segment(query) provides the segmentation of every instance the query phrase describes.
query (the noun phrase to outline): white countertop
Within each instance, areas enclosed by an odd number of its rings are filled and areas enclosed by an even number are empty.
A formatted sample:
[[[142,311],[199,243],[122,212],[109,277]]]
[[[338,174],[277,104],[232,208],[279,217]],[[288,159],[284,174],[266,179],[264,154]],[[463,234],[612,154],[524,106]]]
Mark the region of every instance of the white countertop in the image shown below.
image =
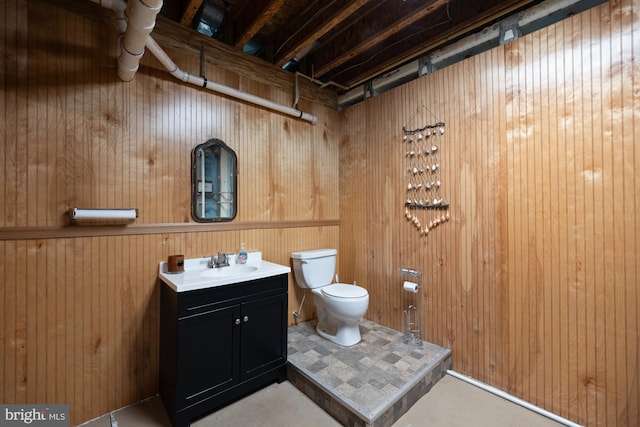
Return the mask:
[[[207,266],[210,257],[190,259],[184,260],[184,272],[180,273],[167,273],[167,262],[160,262],[159,267],[159,278],[177,292],[181,292],[221,286],[274,276],[291,272],[290,267],[277,264],[262,260],[261,252],[249,252],[246,266],[255,266],[257,269],[251,272],[237,275],[220,277],[204,277],[200,274],[212,269]],[[235,255],[229,255],[229,263],[231,267],[235,266]],[[218,267],[222,270],[230,267]]]

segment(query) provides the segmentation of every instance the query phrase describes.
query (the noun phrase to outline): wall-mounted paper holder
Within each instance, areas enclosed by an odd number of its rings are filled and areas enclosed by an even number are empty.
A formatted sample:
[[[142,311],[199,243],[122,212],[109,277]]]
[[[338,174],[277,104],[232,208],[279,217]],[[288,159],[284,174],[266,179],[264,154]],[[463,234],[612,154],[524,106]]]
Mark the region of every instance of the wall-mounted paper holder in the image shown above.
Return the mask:
[[[100,220],[104,220],[121,222],[126,221],[134,221],[138,216],[138,211],[136,208],[120,209],[110,209],[88,208],[70,208],[69,214],[72,221],[76,221],[89,220],[93,221]]]

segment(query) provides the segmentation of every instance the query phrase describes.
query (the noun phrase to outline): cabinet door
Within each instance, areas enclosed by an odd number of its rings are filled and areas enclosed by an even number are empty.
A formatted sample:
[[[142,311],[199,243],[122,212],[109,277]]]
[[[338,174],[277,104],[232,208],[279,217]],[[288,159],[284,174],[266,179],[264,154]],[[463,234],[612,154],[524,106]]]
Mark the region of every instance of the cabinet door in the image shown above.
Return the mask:
[[[242,321],[241,340],[241,380],[266,372],[280,365],[286,361],[287,321],[286,317],[287,307],[287,295],[286,293],[242,304],[242,312],[241,317]]]
[[[180,400],[177,405],[183,408],[221,391],[239,382],[239,356],[238,352],[240,336],[240,305],[212,311],[179,320],[178,345],[178,352],[179,356],[178,365],[178,395]]]

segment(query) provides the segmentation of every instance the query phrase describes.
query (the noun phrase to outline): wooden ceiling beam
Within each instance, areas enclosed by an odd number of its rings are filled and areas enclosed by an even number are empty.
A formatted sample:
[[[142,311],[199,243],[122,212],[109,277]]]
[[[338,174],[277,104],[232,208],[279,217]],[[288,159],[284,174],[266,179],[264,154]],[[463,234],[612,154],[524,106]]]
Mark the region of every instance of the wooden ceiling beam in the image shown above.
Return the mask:
[[[442,47],[449,42],[472,32],[480,30],[496,20],[511,14],[536,2],[536,0],[520,0],[506,4],[502,2],[479,14],[475,14],[471,17],[450,28],[438,36],[429,40],[424,40],[419,43],[413,43],[414,47],[404,50],[399,50],[394,54],[383,60],[373,67],[369,65],[361,67],[354,67],[352,72],[347,72],[338,79],[346,86],[352,87],[361,84],[374,77],[399,67],[410,58],[417,58]],[[412,44],[409,39],[408,44]]]
[[[381,14],[380,22],[382,27],[369,36],[361,37],[364,31],[359,31],[356,36],[350,33],[334,38],[332,42],[312,54],[308,61],[314,68],[314,77],[321,77],[359,55],[374,48],[401,30],[432,13],[446,4],[450,0],[434,0],[428,3],[418,0],[401,2],[393,5],[398,12],[394,15],[389,13]],[[425,3],[420,7],[416,8],[416,3]],[[335,56],[335,52],[341,52],[340,55]],[[334,46],[340,46],[339,50]]]
[[[275,52],[274,57],[275,64],[280,67],[296,55],[304,50],[348,18],[359,9],[370,2],[378,2],[381,0],[339,0],[330,4],[331,8],[327,7],[326,2],[317,2],[314,8],[308,10],[295,21],[292,25],[288,26],[287,31],[279,35],[274,43]]]
[[[234,33],[237,35],[234,38],[234,47],[238,49],[242,49],[244,45],[252,39],[262,28],[280,9],[284,3],[284,0],[255,0],[247,3],[242,12],[238,14],[234,24]]]
[[[189,0],[182,14],[180,21],[181,24],[186,26],[191,27],[194,17],[201,6],[204,0]]]

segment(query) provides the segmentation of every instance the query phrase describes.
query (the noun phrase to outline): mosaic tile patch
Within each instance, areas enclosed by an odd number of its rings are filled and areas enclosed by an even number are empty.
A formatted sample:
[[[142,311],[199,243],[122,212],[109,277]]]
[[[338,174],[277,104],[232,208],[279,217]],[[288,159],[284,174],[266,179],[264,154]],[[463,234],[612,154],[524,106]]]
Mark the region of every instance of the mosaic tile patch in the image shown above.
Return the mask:
[[[451,366],[451,351],[424,341],[422,346],[404,343],[402,333],[370,321],[365,320],[360,323],[362,341],[351,347],[342,347],[319,336],[315,330],[316,321],[305,322],[289,327],[288,340],[289,380],[344,425],[363,426],[389,426],[403,414],[442,377]]]

